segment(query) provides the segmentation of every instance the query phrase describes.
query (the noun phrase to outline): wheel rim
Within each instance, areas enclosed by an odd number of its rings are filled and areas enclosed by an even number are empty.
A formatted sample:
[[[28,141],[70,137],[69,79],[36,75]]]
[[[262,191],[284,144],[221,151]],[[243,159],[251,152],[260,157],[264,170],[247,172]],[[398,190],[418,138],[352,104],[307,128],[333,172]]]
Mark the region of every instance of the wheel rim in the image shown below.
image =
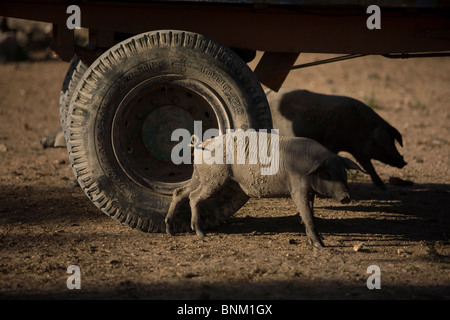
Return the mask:
[[[231,125],[223,101],[217,93],[202,82],[173,75],[165,75],[144,81],[135,86],[120,102],[113,119],[112,130],[112,144],[115,156],[122,169],[131,180],[145,188],[149,188],[163,194],[172,194],[173,190],[187,183],[192,176],[193,168],[192,164],[183,164],[175,165],[171,158],[171,150],[180,141],[171,141],[172,132],[176,129],[185,128],[192,134],[194,133],[194,121],[202,121],[202,135],[208,128],[217,128],[222,132]]]

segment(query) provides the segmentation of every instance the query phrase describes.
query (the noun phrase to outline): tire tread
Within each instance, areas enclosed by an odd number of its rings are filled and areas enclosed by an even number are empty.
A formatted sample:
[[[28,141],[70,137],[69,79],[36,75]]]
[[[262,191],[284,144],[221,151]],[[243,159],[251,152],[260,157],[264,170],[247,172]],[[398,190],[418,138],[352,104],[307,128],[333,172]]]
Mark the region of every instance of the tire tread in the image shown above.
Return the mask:
[[[86,119],[90,111],[89,101],[95,96],[96,84],[105,80],[103,75],[115,65],[119,65],[139,53],[162,47],[185,48],[209,55],[219,62],[230,67],[235,76],[244,84],[255,83],[256,77],[250,81],[245,81],[242,70],[249,67],[240,59],[235,59],[232,51],[224,48],[216,42],[200,35],[181,31],[158,31],[135,36],[113,47],[95,61],[84,73],[72,97],[68,118],[66,119],[67,127],[67,133],[66,137],[70,159],[74,173],[78,180],[81,187],[95,205],[107,215],[132,228],[148,232],[162,232],[166,229],[164,225],[149,218],[136,217],[132,213],[123,211],[114,199],[110,198],[105,192],[101,191],[90,166],[84,147],[83,133]],[[271,127],[270,111],[258,113],[252,113],[252,116],[260,116],[252,121],[263,127]],[[257,90],[248,91],[258,95]],[[106,79],[106,81],[114,81],[114,79]],[[268,110],[268,105],[263,108]],[[182,229],[186,229],[185,225]]]

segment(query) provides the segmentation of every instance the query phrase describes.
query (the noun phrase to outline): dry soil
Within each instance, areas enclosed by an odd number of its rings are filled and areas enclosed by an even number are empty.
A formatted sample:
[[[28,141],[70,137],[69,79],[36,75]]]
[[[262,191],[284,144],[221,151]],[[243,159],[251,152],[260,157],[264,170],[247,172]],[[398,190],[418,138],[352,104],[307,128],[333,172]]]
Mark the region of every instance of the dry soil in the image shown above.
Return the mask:
[[[372,185],[368,176],[352,174],[349,179],[353,202],[343,205],[326,198],[316,200],[316,228],[323,235],[326,248],[316,249],[308,245],[302,224],[290,199],[251,200],[226,223],[209,231],[206,238],[200,239],[193,233],[179,234],[173,237],[166,234],[151,234],[131,229],[109,218],[96,208],[79,188],[68,186],[73,179],[65,149],[42,149],[39,140],[59,127],[59,91],[69,64],[56,60],[16,62],[0,65],[0,299],[106,299],[110,298],[125,299],[145,298],[156,299],[450,299],[450,140],[449,136],[450,104],[450,58],[432,58],[409,60],[389,60],[382,57],[370,56],[348,61],[294,71],[288,77],[285,86],[307,89],[315,92],[347,95],[366,102],[403,134],[404,146],[400,150],[408,164],[404,169],[396,169],[375,161],[376,170],[387,184],[387,191],[378,190]],[[67,269],[69,265],[79,265],[81,272],[81,290],[68,290],[66,283],[68,278]],[[371,274],[366,271],[372,265],[379,266],[381,274],[381,289],[368,289],[367,280]],[[412,181],[414,185],[406,186],[388,184],[391,177]],[[298,63],[316,60],[323,55],[304,54],[299,57]]]

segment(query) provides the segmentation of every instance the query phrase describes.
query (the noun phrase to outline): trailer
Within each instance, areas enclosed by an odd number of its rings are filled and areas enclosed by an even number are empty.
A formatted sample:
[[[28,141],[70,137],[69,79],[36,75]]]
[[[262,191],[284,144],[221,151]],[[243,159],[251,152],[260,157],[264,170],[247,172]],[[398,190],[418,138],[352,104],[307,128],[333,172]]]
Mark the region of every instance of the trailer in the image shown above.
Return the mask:
[[[191,163],[174,164],[171,156],[177,141],[173,141],[172,134],[179,127],[194,133],[194,121],[201,121],[203,133],[213,127],[224,133],[227,129],[271,129],[272,125],[270,110],[261,83],[277,92],[292,69],[369,55],[382,55],[388,58],[414,58],[450,55],[450,3],[437,0],[371,0],[205,0],[123,1],[3,0],[0,4],[0,16],[12,17],[53,23],[52,48],[63,61],[71,62],[62,86],[60,104],[60,116],[72,168],[80,186],[95,205],[109,216],[130,227],[148,232],[159,232],[165,230],[164,220],[175,189],[186,184],[191,177],[193,168]],[[206,206],[205,227],[218,225],[239,210],[249,200],[238,185],[230,185],[224,193],[212,195]],[[301,53],[331,53],[340,55],[335,58],[294,66]],[[71,28],[72,14],[79,14],[79,27],[88,29],[89,41],[88,45],[77,45],[75,41],[76,28]],[[178,216],[178,231],[188,231],[190,210],[187,204]],[[255,58],[257,50],[264,53],[253,72],[246,64]]]

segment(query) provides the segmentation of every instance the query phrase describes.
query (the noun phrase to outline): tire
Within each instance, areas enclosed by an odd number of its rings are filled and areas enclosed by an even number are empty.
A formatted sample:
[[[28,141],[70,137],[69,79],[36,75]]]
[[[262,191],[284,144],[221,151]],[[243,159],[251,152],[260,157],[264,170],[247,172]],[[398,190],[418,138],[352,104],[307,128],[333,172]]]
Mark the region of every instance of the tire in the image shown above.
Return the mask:
[[[69,108],[67,126],[67,140],[70,160],[79,184],[94,204],[109,216],[130,227],[148,232],[163,232],[165,228],[164,219],[171,201],[173,190],[186,184],[192,175],[193,168],[191,164],[176,165],[169,159],[170,151],[176,143],[169,141],[173,130],[182,127],[187,128],[192,133],[193,120],[202,120],[203,130],[214,127],[225,133],[226,128],[259,129],[270,129],[272,125],[269,107],[264,93],[259,82],[247,65],[232,51],[215,41],[195,33],[165,30],[141,34],[128,39],[111,48],[96,60],[84,74],[76,89]],[[244,205],[248,199],[238,185],[231,185],[228,189],[211,199],[208,205],[206,218],[203,222],[205,228],[217,225],[232,215]],[[188,231],[190,223],[190,211],[187,203],[177,217],[175,232]]]
[[[66,129],[66,121],[70,103],[73,93],[79,81],[88,67],[85,63],[82,62],[80,58],[76,56],[72,61],[66,74],[61,88],[60,95],[60,100],[59,107],[61,126],[60,128],[51,134],[41,139],[41,143],[44,148],[49,148],[66,147],[66,141],[65,137]]]
[[[60,94],[60,118],[62,129],[65,135],[66,127],[67,115],[69,111],[70,102],[77,86],[79,82],[89,66],[84,63],[78,56],[75,56],[72,61],[66,74],[63,82]]]

